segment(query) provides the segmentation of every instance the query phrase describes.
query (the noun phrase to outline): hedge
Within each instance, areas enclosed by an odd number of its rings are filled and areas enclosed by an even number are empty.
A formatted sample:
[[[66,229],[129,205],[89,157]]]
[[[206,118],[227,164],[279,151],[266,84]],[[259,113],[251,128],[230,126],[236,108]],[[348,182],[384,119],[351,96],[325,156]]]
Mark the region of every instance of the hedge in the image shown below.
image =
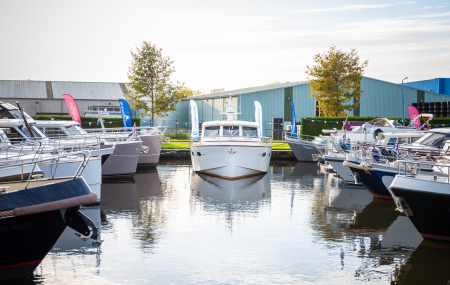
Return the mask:
[[[303,135],[309,135],[311,136],[326,135],[322,133],[322,129],[341,129],[346,117],[301,117],[301,128],[300,133]],[[431,128],[450,127],[450,117],[440,117],[438,118],[433,118],[429,123]],[[363,123],[379,117],[348,117],[347,122],[350,123]],[[397,121],[401,124],[402,118],[387,117],[388,119],[392,119]],[[410,122],[409,118],[405,120],[405,125],[408,125]],[[424,122],[422,119],[422,124]]]
[[[81,119],[83,129],[84,128],[101,128],[101,124],[97,122],[98,118],[94,117],[86,117],[82,116]],[[122,118],[104,118],[103,117],[104,121],[105,128],[110,128],[123,127]],[[36,120],[61,120],[72,121],[72,117],[68,116],[52,116],[38,115],[34,117],[32,117]],[[135,123],[137,127],[140,126],[140,118],[136,117],[132,117],[133,126]]]

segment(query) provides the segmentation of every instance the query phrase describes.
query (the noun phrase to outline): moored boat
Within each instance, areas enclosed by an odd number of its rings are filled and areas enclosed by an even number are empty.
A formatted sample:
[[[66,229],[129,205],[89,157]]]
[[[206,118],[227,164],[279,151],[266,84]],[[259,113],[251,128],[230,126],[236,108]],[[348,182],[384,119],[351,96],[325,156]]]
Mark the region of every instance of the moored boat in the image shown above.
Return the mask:
[[[89,219],[79,212],[79,206],[93,203],[97,201],[96,194],[92,192],[83,177],[74,177],[51,179],[43,179],[4,183],[0,183],[0,250],[2,254],[0,261],[0,280],[8,280],[30,276],[54,245],[64,230],[68,226],[79,232],[79,236],[88,239],[97,239],[97,230]]]
[[[425,163],[406,161],[399,161],[402,163],[415,165],[416,172],[396,175],[390,186],[390,190],[399,209],[406,214],[419,232],[423,238],[450,242],[450,216],[449,212],[450,202],[450,178],[447,171],[447,176],[427,175],[420,174],[420,166]],[[450,168],[450,162],[434,164],[434,167],[445,168]]]
[[[191,110],[193,122],[193,130],[191,135],[190,146],[191,158],[194,171],[231,180],[244,178],[268,172],[272,149],[269,138],[262,136],[262,125],[261,106],[259,102],[255,102],[255,112],[256,122],[242,121],[234,120],[234,116],[237,115],[232,106],[230,97],[226,112],[227,120],[215,121],[206,122],[202,124],[202,134],[200,139],[198,135],[198,118],[197,107],[195,101],[191,100]]]

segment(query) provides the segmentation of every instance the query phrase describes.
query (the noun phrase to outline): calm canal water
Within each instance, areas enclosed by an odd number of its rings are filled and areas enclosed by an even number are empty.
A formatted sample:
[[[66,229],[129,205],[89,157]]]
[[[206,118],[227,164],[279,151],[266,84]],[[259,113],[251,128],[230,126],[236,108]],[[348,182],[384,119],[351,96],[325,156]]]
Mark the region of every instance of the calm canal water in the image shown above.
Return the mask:
[[[16,284],[352,284],[368,283],[389,284],[446,284],[450,279],[450,245],[423,241],[407,217],[400,215],[391,202],[375,200],[366,189],[346,186],[331,174],[321,174],[314,163],[293,163],[285,165],[273,165],[266,176],[236,181],[228,181],[196,175],[189,165],[159,165],[156,171],[137,174],[133,183],[103,183],[101,206],[82,210],[100,227],[103,244],[98,248],[87,248],[73,233],[72,229],[67,230],[36,271],[33,279],[17,281]]]

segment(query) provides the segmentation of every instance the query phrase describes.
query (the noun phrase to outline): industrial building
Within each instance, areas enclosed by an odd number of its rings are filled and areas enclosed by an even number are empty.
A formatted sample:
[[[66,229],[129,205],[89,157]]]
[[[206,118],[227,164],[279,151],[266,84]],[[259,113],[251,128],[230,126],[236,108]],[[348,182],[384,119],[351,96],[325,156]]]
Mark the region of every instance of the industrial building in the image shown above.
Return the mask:
[[[224,112],[225,101],[231,96],[234,104],[240,113],[239,120],[254,121],[254,100],[260,101],[262,107],[264,130],[264,135],[270,136],[274,128],[286,128],[292,120],[291,99],[294,103],[297,122],[303,117],[312,117],[318,115],[315,99],[310,96],[311,90],[306,81],[248,88],[192,97],[197,102],[200,123],[212,120],[224,119],[224,115],[219,113]],[[416,83],[417,88],[406,84],[397,84],[366,77],[363,77],[360,88],[364,90],[359,108],[349,113],[350,116],[398,117],[402,119],[404,111],[405,120],[409,118],[407,106],[421,102],[450,102],[450,89],[441,87],[448,83],[450,87],[450,79],[439,79]],[[189,99],[186,99],[178,104],[177,111],[162,119],[162,123],[172,129],[179,128],[186,129],[189,125]],[[446,93],[440,94],[435,92],[435,90]],[[440,88],[435,84],[440,84]]]
[[[64,100],[63,95],[68,94],[74,98],[80,111],[80,116],[97,116],[98,110],[104,111],[105,110],[113,116],[120,116],[120,112],[119,99],[123,99],[127,91],[125,83],[80,82],[50,81],[34,81],[28,80],[24,81],[14,80],[0,80],[0,100],[15,105],[17,100],[21,107],[32,116],[39,115],[70,115]]]
[[[225,103],[231,95],[233,103],[240,113],[238,120],[254,121],[254,101],[259,101],[262,107],[264,130],[264,135],[271,136],[274,126],[286,128],[290,123],[292,118],[291,99],[294,103],[297,121],[302,117],[310,117],[318,115],[315,99],[310,96],[311,90],[306,81],[247,88],[197,96],[192,98],[197,102],[199,114],[199,122],[224,119]],[[0,81],[0,100],[14,104],[17,100],[30,115],[69,115],[68,110],[63,98],[63,94],[70,94],[76,101],[82,116],[88,115],[95,116],[99,109],[108,112],[114,116],[120,116],[120,111],[118,99],[123,99],[127,91],[126,83],[39,81],[5,81]],[[401,117],[409,118],[407,106],[414,103],[445,102],[450,102],[450,79],[443,78],[398,84],[365,77],[361,81],[362,94],[360,107],[348,114],[354,116]],[[190,118],[189,99],[185,99],[177,105],[177,111],[170,113],[167,117],[159,118],[155,124],[166,126],[171,129],[190,129]],[[150,125],[148,118],[143,118],[141,125]],[[423,110],[434,111],[429,106],[434,104],[429,104]],[[450,116],[450,112],[444,113],[443,114]],[[439,104],[440,108],[445,104]]]

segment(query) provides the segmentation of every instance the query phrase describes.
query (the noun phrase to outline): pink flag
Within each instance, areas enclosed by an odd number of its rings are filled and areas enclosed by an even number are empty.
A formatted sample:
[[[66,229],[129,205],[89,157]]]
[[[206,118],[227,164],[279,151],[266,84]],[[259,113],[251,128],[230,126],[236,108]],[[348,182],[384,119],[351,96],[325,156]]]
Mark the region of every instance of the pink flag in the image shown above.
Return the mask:
[[[413,121],[418,115],[419,117],[419,113],[418,111],[415,107],[410,105],[408,108],[410,115],[410,120]],[[418,119],[413,123],[413,127],[416,127],[418,130],[421,126],[421,122],[420,119]]]
[[[79,123],[81,127],[81,120],[78,108],[76,103],[72,96],[68,94],[64,94],[63,96],[64,98],[70,113],[72,117],[72,120],[75,121],[79,122]]]

